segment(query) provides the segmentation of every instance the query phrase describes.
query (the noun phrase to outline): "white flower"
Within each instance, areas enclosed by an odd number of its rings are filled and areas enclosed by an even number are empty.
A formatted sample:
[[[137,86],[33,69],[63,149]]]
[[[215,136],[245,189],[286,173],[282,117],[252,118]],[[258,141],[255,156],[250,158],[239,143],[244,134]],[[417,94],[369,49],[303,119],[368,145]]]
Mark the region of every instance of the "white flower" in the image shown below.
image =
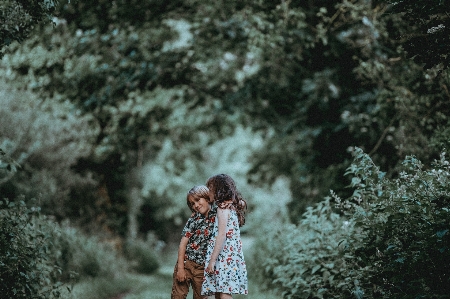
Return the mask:
[[[433,27],[429,29],[428,29],[427,33],[429,34],[433,34],[439,31],[444,29],[446,27],[442,24],[438,25],[437,27]]]

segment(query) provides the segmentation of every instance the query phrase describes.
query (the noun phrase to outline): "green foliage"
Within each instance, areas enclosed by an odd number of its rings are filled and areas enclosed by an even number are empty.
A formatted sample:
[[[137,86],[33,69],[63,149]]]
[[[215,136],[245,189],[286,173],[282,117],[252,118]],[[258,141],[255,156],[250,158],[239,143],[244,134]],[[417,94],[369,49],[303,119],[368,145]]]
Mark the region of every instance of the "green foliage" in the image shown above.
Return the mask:
[[[240,95],[246,95],[248,100],[242,109],[252,111],[253,122],[261,121],[263,127],[267,126],[267,146],[254,156],[254,167],[249,174],[253,181],[272,181],[282,174],[290,177],[292,181],[292,192],[295,198],[288,206],[292,221],[296,223],[307,206],[322,199],[332,189],[346,196],[350,195],[345,187],[349,183],[343,175],[350,160],[351,148],[356,145],[370,153],[376,163],[383,167],[389,174],[396,171],[405,155],[412,153],[427,163],[437,156],[441,147],[430,147],[430,142],[438,132],[447,132],[449,108],[445,101],[448,97],[449,73],[436,68],[424,73],[421,66],[406,58],[396,38],[410,33],[411,27],[397,14],[392,14],[383,3],[371,1],[342,1],[331,7],[315,2],[309,8],[289,1],[289,16],[299,27],[294,30],[288,27],[278,36],[284,36],[281,51],[286,51],[291,35],[302,33],[301,37],[309,37],[310,45],[305,41],[298,47],[305,58],[293,59],[292,51],[287,57],[292,59],[282,69],[288,74],[283,85],[274,80],[269,83],[271,71],[255,73],[240,91]],[[282,87],[284,91],[277,94],[272,91]],[[307,16],[304,20],[299,17],[301,11]],[[281,24],[269,24],[276,28]],[[310,33],[310,27],[318,28]],[[445,140],[446,134],[439,140]],[[266,30],[265,35],[272,34]],[[263,93],[265,88],[271,90]],[[299,41],[300,37],[291,42]],[[309,26],[303,27],[304,22]]]
[[[137,26],[129,26],[115,16],[128,9],[129,3],[102,2],[98,4],[87,5],[76,3],[61,6],[59,10],[60,23],[56,28],[42,27],[40,34],[29,39],[21,45],[12,45],[10,54],[6,55],[3,64],[3,76],[9,69],[11,76],[6,76],[10,82],[37,92],[41,98],[54,101],[63,101],[68,100],[83,113],[93,117],[100,130],[97,136],[96,147],[91,159],[97,163],[103,163],[118,154],[122,162],[134,163],[137,159],[136,150],[148,146],[152,149],[159,149],[162,137],[170,133],[184,137],[186,125],[175,120],[196,115],[196,127],[212,121],[205,113],[203,118],[199,117],[208,108],[212,108],[213,103],[203,102],[203,107],[198,106],[198,96],[183,73],[175,67],[180,60],[190,60],[183,46],[165,49],[165,45],[169,45],[176,42],[170,26],[170,19],[163,21],[142,19]],[[112,19],[105,29],[102,24],[106,14]],[[102,15],[90,21],[88,26],[84,22],[96,14]],[[141,10],[137,7],[133,11]]]
[[[18,170],[16,169],[22,167],[13,159],[6,153],[0,148],[0,169],[2,170],[6,170],[7,175],[8,174],[14,173]],[[6,181],[8,180],[7,176],[3,177],[2,176],[2,181]]]
[[[82,116],[70,103],[41,103],[33,93],[18,90],[6,85],[2,79],[0,95],[0,147],[5,153],[2,157],[2,165],[9,165],[17,168],[17,163],[22,166],[15,172],[0,169],[0,191],[4,197],[12,198],[23,194],[28,198],[36,197],[42,195],[40,204],[45,214],[55,215],[58,219],[74,216],[81,211],[85,213],[91,207],[74,207],[72,203],[76,193],[86,190],[79,198],[81,204],[89,202],[89,191],[92,195],[97,182],[91,171],[80,173],[74,169],[78,160],[88,156],[92,149],[92,143],[95,138],[97,129],[92,123],[92,117]],[[12,159],[17,162],[11,164]]]
[[[265,284],[268,289],[274,289],[283,294],[283,298],[353,298],[352,293],[359,292],[359,276],[362,271],[357,265],[350,249],[354,245],[346,241],[355,231],[353,223],[335,213],[329,199],[327,199],[313,207],[309,207],[303,215],[301,222],[297,225],[287,224],[273,228],[262,234],[253,246],[253,251],[251,255],[251,264],[255,264],[253,272],[257,273],[257,279]]]
[[[392,5],[392,12],[400,14],[405,23],[409,25],[410,30],[408,34],[398,37],[403,47],[408,54],[408,57],[421,64],[427,69],[441,65],[445,68],[450,67],[450,59],[449,52],[450,46],[449,33],[450,28],[449,5],[448,1],[430,1],[424,0],[404,1],[389,1]]]
[[[443,152],[440,158],[427,170],[419,160],[412,156],[406,158],[403,163],[404,169],[396,179],[387,179],[384,174],[361,149],[356,149],[354,154],[355,160],[348,172],[352,177],[353,196],[348,200],[339,203],[347,211],[361,232],[351,236],[361,241],[360,245],[353,249],[360,262],[360,266],[370,268],[364,280],[365,293],[384,298],[444,298],[448,297],[450,283],[447,266],[450,259],[449,211],[450,207],[449,195],[450,165]]]
[[[2,295],[6,298],[61,298],[63,283],[73,283],[75,278],[82,279],[95,277],[112,278],[122,271],[127,272],[127,262],[109,245],[94,237],[87,237],[80,230],[64,225],[60,225],[39,214],[39,208],[33,205],[29,208],[22,198],[15,201],[4,199],[0,203],[0,288]],[[35,202],[31,201],[28,205]]]
[[[48,258],[52,246],[51,241],[57,233],[55,225],[39,215],[39,208],[33,207],[28,208],[22,198],[15,201],[10,201],[4,198],[0,202],[0,292],[3,298],[60,298],[61,284],[58,280],[62,270],[56,265],[52,263],[53,259]]]
[[[270,12],[274,14],[284,12],[285,21],[272,24],[272,18],[266,18],[267,26],[274,26],[279,32],[273,37],[272,32],[260,31],[268,38],[279,36],[280,42],[274,45],[277,58],[282,53],[284,76],[278,76],[275,66],[257,74],[247,83],[249,100],[256,97],[261,105],[250,106],[252,115],[265,126],[274,127],[276,134],[268,134],[267,145],[254,158],[254,168],[249,172],[254,181],[271,181],[281,174],[289,176],[293,182],[291,190],[295,198],[290,205],[291,220],[297,222],[307,206],[321,200],[328,192],[330,188],[345,192],[346,182],[342,175],[350,160],[348,148],[354,144],[362,143],[368,146],[376,143],[381,127],[385,126],[385,119],[377,115],[376,102],[376,85],[371,83],[363,83],[364,79],[355,74],[355,70],[361,62],[381,60],[383,55],[378,49],[380,40],[385,38],[382,26],[371,3],[364,1],[353,3],[343,1],[334,4],[322,2],[313,4],[308,6],[299,2],[291,2],[278,6]],[[344,116],[350,111],[356,115],[369,114],[375,123],[372,134],[361,135],[352,131]],[[391,146],[388,142],[380,148],[380,155],[391,150]],[[272,73],[274,78],[267,76],[267,72]],[[264,52],[273,51],[266,48]]]
[[[77,184],[61,189],[77,200],[68,209],[75,212],[81,204],[80,214],[73,213],[73,217],[101,219],[97,223],[125,235],[130,208],[140,206],[129,202],[143,200],[152,218],[149,222],[171,222],[180,225],[183,213],[177,198],[204,174],[184,169],[205,161],[201,149],[234,132],[237,126],[246,126],[261,134],[266,143],[252,157],[249,179],[258,184],[275,182],[280,176],[288,176],[294,200],[289,203],[289,214],[292,222],[298,222],[307,206],[319,201],[332,189],[346,197],[348,182],[343,175],[351,159],[351,148],[356,145],[370,153],[376,163],[393,174],[405,155],[413,154],[427,163],[436,157],[441,148],[429,146],[448,140],[448,100],[449,73],[437,67],[424,73],[420,65],[409,59],[397,38],[415,30],[397,13],[391,13],[391,7],[377,1],[286,1],[279,4],[257,0],[216,2],[192,1],[121,1],[73,2],[58,6],[56,27],[40,26],[36,34],[21,44],[12,43],[0,65],[0,74],[9,85],[35,93],[43,105],[62,104],[90,122],[84,153],[77,152],[69,166],[81,175]],[[62,180],[70,175],[55,175],[51,169],[33,176],[37,182],[42,177],[43,192],[55,190],[52,186],[66,186]],[[135,173],[145,173],[154,165],[143,188],[133,181]],[[143,189],[142,196],[131,196],[135,189]],[[57,195],[65,200],[68,194]]]
[[[2,49],[6,46],[10,45],[13,41],[17,41],[21,42],[29,36],[34,27],[41,22],[46,23],[50,23],[52,14],[59,0],[23,0],[19,1],[13,0],[2,0],[0,4],[0,60],[4,53]]]
[[[123,271],[127,272],[127,264],[124,258],[120,256],[119,252],[106,242],[95,236],[88,236],[75,227],[63,224],[60,229],[60,233],[51,240],[54,247],[51,255],[55,262],[62,270],[66,279],[70,279],[72,275],[82,279],[86,279],[94,277],[99,277],[110,278]]]
[[[121,234],[125,234],[128,196],[134,183],[127,184],[132,169],[140,166],[157,156],[167,137],[177,148],[197,139],[196,130],[212,127],[220,132],[231,125],[226,125],[228,116],[224,113],[209,113],[221,105],[215,100],[207,101],[199,96],[188,80],[191,76],[177,66],[180,60],[190,61],[184,46],[173,46],[177,41],[177,25],[168,17],[161,23],[161,18],[144,18],[138,21],[134,13],[140,8],[134,8],[131,14],[128,2],[103,2],[88,4],[77,2],[61,6],[58,13],[59,19],[57,28],[41,27],[39,36],[34,36],[20,45],[14,43],[2,62],[0,76],[7,78],[9,85],[33,91],[47,105],[62,103],[72,109],[83,119],[89,118],[90,130],[82,129],[72,132],[93,134],[85,137],[87,155],[75,153],[74,162],[69,167],[84,175],[84,185],[80,183],[76,188],[64,188],[75,200],[63,207],[73,212],[79,210],[79,215],[71,214],[83,223],[89,217],[97,216],[103,221],[99,225],[108,227]],[[50,183],[59,187],[59,180],[71,177],[63,174],[53,178],[52,168],[35,178],[43,178],[43,185]],[[173,7],[172,3],[168,6],[156,3],[136,3],[144,11],[155,8],[154,4],[167,8]],[[197,158],[196,153],[186,153],[191,157]],[[117,19],[119,14],[125,19]],[[128,22],[135,23],[132,28]],[[105,25],[102,21],[112,22]]]
[[[361,149],[357,148],[354,151],[354,161],[348,169],[346,174],[351,175],[351,188],[354,194],[346,200],[342,200],[332,191],[332,195],[344,215],[334,213],[328,198],[306,212],[298,225],[283,225],[278,229],[271,229],[265,237],[260,237],[255,246],[256,250],[252,255],[252,261],[260,272],[259,280],[264,282],[267,287],[282,290],[285,298],[447,298],[449,290],[448,264],[450,260],[450,223],[449,219],[450,203],[449,197],[450,163],[445,157],[445,153],[429,168],[425,168],[421,162],[411,155],[403,161],[403,169],[396,178],[388,178]]]
[[[192,138],[192,143],[179,147],[170,138],[166,139],[159,154],[144,165],[140,174],[142,201],[140,208],[139,220],[141,233],[145,233],[150,230],[154,231],[161,240],[170,241],[173,235],[175,242],[179,243],[179,234],[191,212],[186,204],[187,191],[195,185],[204,184],[209,177],[218,173],[228,173],[234,178],[241,191],[248,200],[250,206],[255,205],[255,210],[261,212],[264,204],[264,200],[268,199],[266,190],[249,185],[246,179],[246,173],[250,166],[248,161],[254,150],[260,147],[262,142],[261,137],[250,130],[239,127],[228,137],[215,142],[210,142],[210,137],[204,133]],[[289,193],[287,189],[284,193]]]
[[[125,256],[130,262],[131,268],[139,273],[147,274],[151,274],[156,272],[160,266],[160,262],[158,256],[161,252],[160,253],[159,243],[155,237],[151,234],[148,234],[146,240],[136,239],[132,240],[128,239],[125,244],[124,251]]]

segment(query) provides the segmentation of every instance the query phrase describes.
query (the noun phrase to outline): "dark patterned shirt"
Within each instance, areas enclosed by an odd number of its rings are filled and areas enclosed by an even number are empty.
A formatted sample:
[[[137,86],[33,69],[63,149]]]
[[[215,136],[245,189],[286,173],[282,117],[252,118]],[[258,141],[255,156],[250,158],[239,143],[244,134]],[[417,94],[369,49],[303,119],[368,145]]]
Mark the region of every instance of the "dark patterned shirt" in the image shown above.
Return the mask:
[[[217,212],[217,207],[214,203],[208,213],[207,217],[198,212],[191,215],[186,224],[182,232],[182,237],[187,237],[189,240],[186,248],[185,259],[189,260],[204,266],[205,262],[208,241],[212,233]]]

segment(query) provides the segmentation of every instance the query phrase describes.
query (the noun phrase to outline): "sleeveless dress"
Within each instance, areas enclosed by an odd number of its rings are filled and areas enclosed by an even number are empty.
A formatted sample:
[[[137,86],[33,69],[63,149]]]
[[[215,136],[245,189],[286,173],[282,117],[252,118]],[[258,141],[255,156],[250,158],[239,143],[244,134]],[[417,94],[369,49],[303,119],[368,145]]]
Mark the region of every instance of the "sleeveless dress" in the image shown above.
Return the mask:
[[[240,232],[236,210],[230,209],[230,215],[227,222],[226,237],[223,250],[218,257],[214,268],[215,272],[211,274],[205,272],[202,287],[202,295],[212,295],[217,292],[232,294],[248,294],[248,285],[246,265],[244,259],[244,255],[242,249],[242,243],[240,237]],[[212,234],[208,244],[206,258],[205,269],[206,269],[213,251],[215,242],[218,232],[218,217],[216,217]]]

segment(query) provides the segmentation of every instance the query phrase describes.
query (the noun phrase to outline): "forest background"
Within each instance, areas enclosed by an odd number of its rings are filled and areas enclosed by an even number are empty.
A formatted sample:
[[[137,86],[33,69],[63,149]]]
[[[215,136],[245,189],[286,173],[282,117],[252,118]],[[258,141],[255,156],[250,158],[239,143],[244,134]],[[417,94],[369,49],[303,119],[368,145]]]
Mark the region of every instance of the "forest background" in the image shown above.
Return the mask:
[[[448,163],[444,155],[450,139],[449,8],[447,1],[262,1],[124,1],[22,1],[6,0],[1,3],[0,122],[2,225],[1,291],[24,295],[61,296],[61,283],[80,282],[93,277],[116,277],[118,269],[148,273],[156,271],[161,250],[178,242],[179,233],[189,214],[185,201],[186,191],[217,173],[227,173],[234,177],[249,205],[248,222],[242,232],[256,244],[248,259],[256,282],[288,298],[439,298],[448,294],[449,272],[441,267],[449,262],[449,224]]]

